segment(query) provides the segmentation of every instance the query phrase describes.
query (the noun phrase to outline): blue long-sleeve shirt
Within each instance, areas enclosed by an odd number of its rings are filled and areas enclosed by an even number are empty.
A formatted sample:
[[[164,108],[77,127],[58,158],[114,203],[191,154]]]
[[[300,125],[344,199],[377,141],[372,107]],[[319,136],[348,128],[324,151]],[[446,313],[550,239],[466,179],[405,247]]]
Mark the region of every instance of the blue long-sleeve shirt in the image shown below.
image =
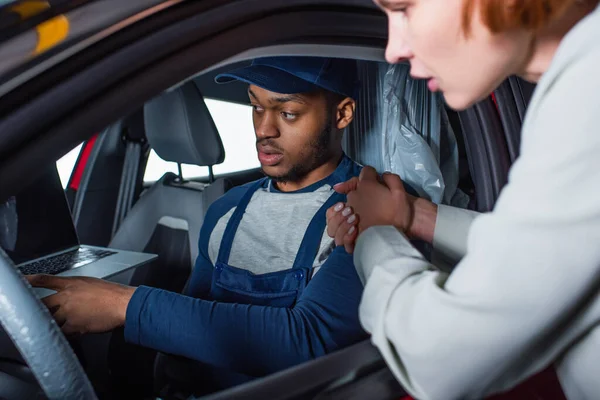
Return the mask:
[[[142,286],[137,289],[128,306],[125,328],[125,337],[128,342],[145,346],[167,353],[184,356],[216,367],[252,376],[263,376],[309,360],[355,343],[366,337],[358,319],[358,308],[363,288],[354,268],[352,257],[341,247],[335,248],[313,277],[294,306],[289,308],[224,303],[212,301],[209,294],[214,266],[209,256],[209,241],[215,227],[220,219],[237,204],[247,187],[243,186],[233,189],[210,207],[200,233],[199,255],[185,295]],[[355,167],[351,174],[358,172]]]
[[[219,367],[254,376],[262,376],[306,361],[356,342],[365,337],[358,320],[358,308],[362,287],[352,264],[352,258],[342,247],[338,247],[311,281],[293,308],[284,308],[222,303],[182,295],[143,286],[137,289],[128,307],[125,333],[127,341],[156,349],[163,352],[187,357]],[[212,274],[212,264],[204,258],[201,265],[197,267],[193,281],[203,287],[206,277]],[[190,287],[190,293],[194,293],[197,287]],[[206,275],[200,279],[196,275]]]

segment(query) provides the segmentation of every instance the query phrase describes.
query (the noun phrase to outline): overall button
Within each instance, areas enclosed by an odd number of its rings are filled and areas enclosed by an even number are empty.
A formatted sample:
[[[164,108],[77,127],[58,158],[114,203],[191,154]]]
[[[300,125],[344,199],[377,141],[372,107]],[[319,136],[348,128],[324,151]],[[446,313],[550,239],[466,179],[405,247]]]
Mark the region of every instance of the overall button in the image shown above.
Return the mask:
[[[215,267],[216,272],[217,271],[220,271],[224,268],[220,265],[218,263]]]
[[[301,281],[304,277],[304,273],[301,271],[299,271],[295,273],[295,278],[299,281]]]

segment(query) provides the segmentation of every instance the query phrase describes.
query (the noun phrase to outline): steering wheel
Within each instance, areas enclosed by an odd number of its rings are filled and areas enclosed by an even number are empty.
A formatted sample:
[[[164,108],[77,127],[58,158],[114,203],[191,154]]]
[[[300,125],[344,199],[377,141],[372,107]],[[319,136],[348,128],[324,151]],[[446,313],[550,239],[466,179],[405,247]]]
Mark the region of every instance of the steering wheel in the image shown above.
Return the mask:
[[[0,247],[0,323],[13,342],[32,372],[47,397],[52,400],[57,399],[85,399],[96,400],[97,398],[92,386],[78,360],[67,341],[47,309],[32,291],[31,287],[16,268],[4,251]]]

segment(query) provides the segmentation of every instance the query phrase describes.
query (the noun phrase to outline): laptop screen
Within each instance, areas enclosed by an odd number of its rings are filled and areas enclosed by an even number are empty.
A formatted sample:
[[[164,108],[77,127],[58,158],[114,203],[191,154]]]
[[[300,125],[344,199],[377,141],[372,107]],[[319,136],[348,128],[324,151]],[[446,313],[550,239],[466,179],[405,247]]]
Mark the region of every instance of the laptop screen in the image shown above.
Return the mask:
[[[9,201],[4,207],[11,207],[12,211],[3,213],[13,217],[5,218],[2,245],[6,252],[16,265],[79,245],[78,240],[65,194],[55,164],[42,173],[36,181]]]

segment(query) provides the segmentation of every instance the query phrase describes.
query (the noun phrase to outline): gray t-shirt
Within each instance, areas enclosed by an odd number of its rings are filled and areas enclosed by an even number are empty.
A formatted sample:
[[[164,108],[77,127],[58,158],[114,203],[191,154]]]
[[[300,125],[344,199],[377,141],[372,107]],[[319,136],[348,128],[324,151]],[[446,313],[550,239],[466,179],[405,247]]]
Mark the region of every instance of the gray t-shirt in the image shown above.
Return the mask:
[[[234,238],[228,264],[234,267],[247,270],[257,275],[285,270],[291,268],[307,228],[315,214],[334,192],[330,184],[325,184],[313,191],[307,192],[286,193],[274,191],[270,185],[256,191],[247,207]],[[211,234],[208,248],[210,260],[215,265],[224,231],[235,209],[235,206],[225,214],[216,224]],[[322,236],[320,248],[314,262],[314,274],[327,258],[335,246],[334,242],[325,231]]]

